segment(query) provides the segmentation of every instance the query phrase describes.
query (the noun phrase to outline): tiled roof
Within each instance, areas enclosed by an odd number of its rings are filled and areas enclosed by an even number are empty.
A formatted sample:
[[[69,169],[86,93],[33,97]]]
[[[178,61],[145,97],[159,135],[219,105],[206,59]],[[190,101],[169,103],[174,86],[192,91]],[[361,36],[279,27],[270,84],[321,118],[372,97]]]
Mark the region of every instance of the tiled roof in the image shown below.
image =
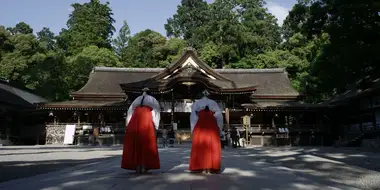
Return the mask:
[[[257,85],[257,89],[255,95],[289,96],[298,96],[299,94],[292,86],[285,69],[279,68],[273,69],[215,69],[215,71],[223,75],[236,83]],[[86,85],[76,92],[74,94],[125,94],[121,88],[119,84],[136,82],[147,79],[155,75],[164,70],[163,68],[122,68],[100,67],[95,67]]]
[[[21,107],[28,108],[33,108],[34,104],[47,102],[47,100],[31,92],[32,91],[23,87],[19,87],[15,85],[14,86],[11,82],[4,80],[0,80],[0,104],[17,106],[18,107],[23,108]]]

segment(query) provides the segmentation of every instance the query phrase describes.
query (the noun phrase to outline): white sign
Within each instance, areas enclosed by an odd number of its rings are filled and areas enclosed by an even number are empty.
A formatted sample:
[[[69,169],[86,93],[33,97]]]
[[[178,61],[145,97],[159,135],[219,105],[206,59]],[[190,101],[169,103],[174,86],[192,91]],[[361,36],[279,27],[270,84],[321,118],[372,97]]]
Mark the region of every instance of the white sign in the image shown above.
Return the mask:
[[[173,123],[173,130],[177,130],[177,123]]]
[[[189,100],[185,100],[181,101],[175,101],[174,104],[174,111],[176,112],[191,113],[191,108],[194,102],[195,101]],[[172,110],[172,106],[171,102],[160,102],[160,105],[162,109],[162,112],[166,112],[170,113]],[[223,102],[218,102],[218,104],[222,110],[223,108],[224,110],[225,106]]]
[[[62,144],[73,144],[74,142],[74,137],[75,133],[76,125],[66,125],[64,140],[64,143]]]
[[[82,129],[84,130],[88,130],[92,129],[92,126],[90,125],[83,125]]]

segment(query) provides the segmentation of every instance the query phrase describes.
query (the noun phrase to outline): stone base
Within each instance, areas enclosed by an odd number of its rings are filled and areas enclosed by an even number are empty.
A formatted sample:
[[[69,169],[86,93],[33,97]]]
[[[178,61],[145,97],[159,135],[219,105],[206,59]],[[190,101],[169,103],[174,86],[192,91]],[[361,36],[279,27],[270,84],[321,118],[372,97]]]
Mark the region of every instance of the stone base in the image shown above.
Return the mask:
[[[13,145],[13,143],[11,141],[7,140],[0,140],[0,146],[6,146]]]

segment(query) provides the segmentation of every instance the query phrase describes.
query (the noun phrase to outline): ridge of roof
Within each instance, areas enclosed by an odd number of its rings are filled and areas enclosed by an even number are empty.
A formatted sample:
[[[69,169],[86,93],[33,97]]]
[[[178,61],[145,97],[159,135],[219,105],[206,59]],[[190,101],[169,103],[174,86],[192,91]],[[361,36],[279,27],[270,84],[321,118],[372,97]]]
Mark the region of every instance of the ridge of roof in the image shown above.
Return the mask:
[[[287,71],[283,68],[266,68],[264,69],[216,69],[214,70],[220,73],[283,73]]]
[[[5,78],[0,78],[0,83],[6,85],[7,85],[14,88],[30,93],[34,95],[39,96],[44,99],[45,98],[40,95],[34,90],[26,87],[22,85],[20,85],[20,84]]]
[[[28,102],[33,104],[34,103],[47,102],[48,100],[36,93],[35,90],[30,89],[24,86],[19,85],[19,84],[9,80],[0,79],[0,89],[4,90],[10,93],[23,99]],[[40,102],[31,102],[32,99],[38,101]],[[24,93],[28,93],[28,96],[23,96]]]
[[[159,72],[165,70],[165,68],[129,68],[111,67],[104,67],[102,66],[100,67],[97,66],[93,68],[93,72],[99,71],[102,72],[128,72],[126,71],[133,72]]]
[[[164,70],[167,68],[130,68],[110,67],[100,67],[98,66],[93,68],[93,72],[98,72],[96,71],[103,72],[159,72]],[[286,72],[285,68],[267,68],[265,69],[213,69],[217,72],[222,73],[282,73]]]

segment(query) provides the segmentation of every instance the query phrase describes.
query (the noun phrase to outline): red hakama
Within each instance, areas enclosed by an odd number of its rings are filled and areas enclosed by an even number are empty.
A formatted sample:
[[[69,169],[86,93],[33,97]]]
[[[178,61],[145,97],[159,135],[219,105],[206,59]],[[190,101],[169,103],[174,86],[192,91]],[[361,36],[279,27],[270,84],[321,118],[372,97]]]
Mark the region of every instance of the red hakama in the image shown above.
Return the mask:
[[[151,108],[147,106],[138,106],[133,113],[126,129],[124,140],[123,152],[122,159],[121,168],[131,170],[136,170],[137,166],[141,166],[148,170],[153,169],[160,169],[160,164],[157,143],[153,120],[152,117]]]
[[[201,110],[198,114],[198,120],[194,128],[192,142],[190,162],[189,170],[192,171],[207,170],[216,171],[220,171],[221,167],[221,145],[218,125],[212,111]]]

